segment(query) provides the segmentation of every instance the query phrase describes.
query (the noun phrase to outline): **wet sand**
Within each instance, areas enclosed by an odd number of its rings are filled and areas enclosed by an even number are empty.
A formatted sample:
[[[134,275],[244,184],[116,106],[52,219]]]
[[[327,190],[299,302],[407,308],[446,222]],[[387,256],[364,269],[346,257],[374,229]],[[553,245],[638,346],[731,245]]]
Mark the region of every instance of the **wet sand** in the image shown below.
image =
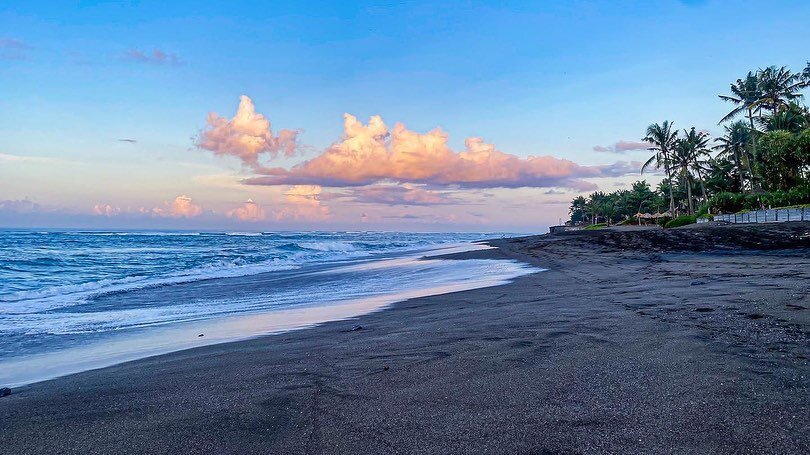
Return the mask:
[[[381,312],[285,334],[189,350],[82,373],[20,388],[0,400],[0,453],[686,453],[809,453],[810,445],[810,223],[784,223],[765,226],[700,227],[674,230],[594,231],[493,241],[500,248],[456,256],[518,259],[549,269],[501,286],[409,300]]]

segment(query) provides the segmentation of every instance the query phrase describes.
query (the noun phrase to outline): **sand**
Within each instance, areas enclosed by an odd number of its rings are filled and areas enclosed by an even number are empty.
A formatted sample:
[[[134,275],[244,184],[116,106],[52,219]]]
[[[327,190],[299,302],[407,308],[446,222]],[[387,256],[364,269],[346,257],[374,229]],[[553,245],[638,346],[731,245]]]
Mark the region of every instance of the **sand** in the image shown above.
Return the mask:
[[[457,257],[504,257],[527,261],[549,269],[502,286],[404,301],[380,312],[286,334],[183,351],[21,387],[0,400],[0,453],[695,453],[810,453],[810,223],[784,223],[765,226],[739,226],[668,230],[594,231],[493,241],[497,249]]]

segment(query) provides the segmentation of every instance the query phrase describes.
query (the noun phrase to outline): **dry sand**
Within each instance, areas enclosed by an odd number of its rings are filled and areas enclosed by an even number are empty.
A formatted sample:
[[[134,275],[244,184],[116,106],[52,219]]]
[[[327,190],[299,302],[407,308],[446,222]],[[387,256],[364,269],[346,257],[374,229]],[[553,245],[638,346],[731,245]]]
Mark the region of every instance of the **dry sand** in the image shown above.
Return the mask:
[[[690,453],[810,453],[810,296],[810,223],[785,223],[775,225],[622,232],[594,231],[496,241],[498,249],[461,256],[517,258],[550,269],[503,286],[405,301],[379,313],[281,335],[179,352],[61,378],[18,389],[0,401],[0,453]]]

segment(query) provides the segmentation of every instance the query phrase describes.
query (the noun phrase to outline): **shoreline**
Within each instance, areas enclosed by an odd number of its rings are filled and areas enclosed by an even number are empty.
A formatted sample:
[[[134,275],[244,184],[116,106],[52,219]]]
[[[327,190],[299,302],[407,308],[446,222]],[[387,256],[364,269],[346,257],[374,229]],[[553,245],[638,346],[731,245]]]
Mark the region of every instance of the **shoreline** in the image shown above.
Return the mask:
[[[392,304],[383,311],[287,333],[181,351],[29,385],[0,400],[0,419],[8,424],[0,436],[0,446],[18,453],[65,451],[300,453],[315,452],[623,452],[807,452],[810,432],[808,392],[810,247],[810,223],[787,226],[733,227],[626,232],[591,231],[585,234],[511,238],[489,242],[499,249],[462,253],[455,258],[510,258],[548,269],[505,285],[418,298]]]
[[[131,329],[128,333],[102,332],[100,338],[80,343],[74,340],[53,350],[8,358],[0,357],[0,387],[16,388],[69,375],[113,366],[123,363],[200,347],[248,340],[312,327],[326,322],[350,320],[369,313],[383,310],[394,303],[409,299],[500,285],[525,274],[539,272],[518,261],[508,259],[496,266],[492,264],[488,274],[483,274],[485,264],[465,271],[473,275],[462,276],[455,269],[462,264],[450,262],[447,257],[473,251],[495,248],[478,242],[438,245],[400,252],[391,252],[373,257],[364,257],[313,265],[288,271],[263,272],[251,275],[212,278],[158,287],[138,289],[129,293],[126,298],[147,301],[193,296],[195,289],[214,287],[233,290],[254,288],[264,300],[273,300],[273,289],[257,283],[269,282],[276,286],[280,280],[300,280],[328,275],[363,271],[367,269],[386,271],[411,264],[423,264],[441,271],[441,282],[425,283],[426,287],[416,288],[408,287],[357,295],[351,299],[315,301],[259,310],[228,313],[204,319],[179,321]],[[111,298],[118,300],[118,294],[111,294]]]

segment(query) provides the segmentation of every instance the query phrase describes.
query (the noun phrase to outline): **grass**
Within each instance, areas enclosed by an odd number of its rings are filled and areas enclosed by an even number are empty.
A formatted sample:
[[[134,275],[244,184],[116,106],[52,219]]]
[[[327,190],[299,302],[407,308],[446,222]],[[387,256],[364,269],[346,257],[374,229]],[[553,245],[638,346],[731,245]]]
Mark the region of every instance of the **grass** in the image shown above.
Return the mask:
[[[583,229],[585,230],[596,230],[604,228],[607,226],[605,223],[596,223],[598,224],[593,224]]]
[[[680,216],[666,223],[665,228],[673,228],[696,223],[696,217],[694,216],[684,215],[686,216]]]

